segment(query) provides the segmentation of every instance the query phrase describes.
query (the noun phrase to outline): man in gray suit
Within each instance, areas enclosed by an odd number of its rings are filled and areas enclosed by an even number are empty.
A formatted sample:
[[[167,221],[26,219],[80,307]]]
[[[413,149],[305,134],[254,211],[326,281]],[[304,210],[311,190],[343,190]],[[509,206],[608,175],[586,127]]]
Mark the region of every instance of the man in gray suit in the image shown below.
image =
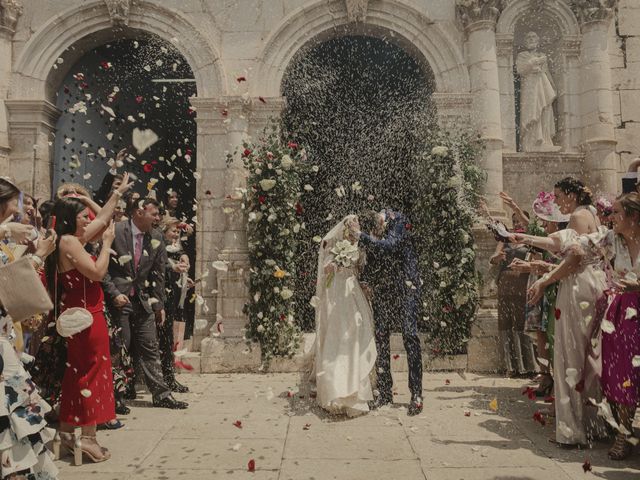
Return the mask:
[[[165,284],[164,275],[167,258],[162,235],[153,228],[160,221],[159,204],[155,199],[147,198],[142,200],[131,200],[127,206],[127,215],[130,220],[117,223],[115,229],[115,239],[112,245],[115,255],[111,258],[107,275],[103,281],[103,287],[106,295],[114,307],[113,311],[114,321],[122,330],[122,336],[126,347],[139,359],[145,378],[145,382],[153,397],[153,406],[176,409],[186,409],[189,404],[173,399],[170,388],[164,382],[161,368],[156,328],[156,324],[161,325],[165,320],[164,302],[165,298]],[[135,389],[132,393],[128,398],[135,398]]]

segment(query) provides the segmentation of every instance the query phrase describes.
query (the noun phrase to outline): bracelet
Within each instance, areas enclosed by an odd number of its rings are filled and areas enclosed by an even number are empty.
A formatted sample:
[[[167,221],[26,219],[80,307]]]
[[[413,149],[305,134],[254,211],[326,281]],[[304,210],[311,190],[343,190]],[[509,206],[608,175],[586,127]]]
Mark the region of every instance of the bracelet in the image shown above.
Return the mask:
[[[39,256],[35,254],[31,254],[29,255],[28,255],[31,261],[33,261],[36,265],[36,269],[39,269],[43,267],[44,266],[44,262],[42,258]]]

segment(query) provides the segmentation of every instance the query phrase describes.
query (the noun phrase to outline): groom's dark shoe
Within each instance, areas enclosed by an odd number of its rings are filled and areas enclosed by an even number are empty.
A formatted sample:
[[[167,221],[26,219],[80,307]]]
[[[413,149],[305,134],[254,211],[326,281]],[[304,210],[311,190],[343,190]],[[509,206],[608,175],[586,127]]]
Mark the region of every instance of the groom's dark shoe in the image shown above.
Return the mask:
[[[393,398],[392,396],[384,395],[379,395],[373,401],[369,402],[369,408],[372,410],[376,410],[386,405],[389,405],[393,403]]]
[[[417,415],[421,413],[423,409],[423,400],[421,396],[415,395],[416,396],[412,396],[412,399],[409,405],[407,413],[409,416],[413,416]]]

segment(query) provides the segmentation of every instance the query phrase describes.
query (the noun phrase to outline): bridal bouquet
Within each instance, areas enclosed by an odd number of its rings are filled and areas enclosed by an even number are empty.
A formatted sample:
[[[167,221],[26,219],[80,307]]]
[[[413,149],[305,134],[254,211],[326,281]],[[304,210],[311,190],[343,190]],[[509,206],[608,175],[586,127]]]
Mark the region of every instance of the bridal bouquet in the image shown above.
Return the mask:
[[[359,259],[360,253],[357,244],[353,244],[348,240],[342,240],[337,242],[335,246],[330,251],[334,256],[332,263],[338,267],[349,268],[353,267]],[[331,272],[327,278],[327,287],[330,286],[334,277],[334,272]]]

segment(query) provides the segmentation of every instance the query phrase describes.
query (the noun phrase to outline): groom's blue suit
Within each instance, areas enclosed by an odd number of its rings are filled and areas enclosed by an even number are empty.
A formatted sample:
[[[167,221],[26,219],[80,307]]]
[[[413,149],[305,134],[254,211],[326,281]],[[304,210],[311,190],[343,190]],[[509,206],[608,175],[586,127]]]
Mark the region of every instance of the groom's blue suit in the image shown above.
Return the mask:
[[[390,332],[394,317],[401,316],[401,327],[409,368],[409,387],[412,397],[422,396],[422,356],[417,324],[421,308],[421,285],[418,262],[411,235],[411,224],[401,212],[385,211],[388,221],[387,232],[383,238],[376,239],[363,232],[360,237],[361,244],[367,248],[367,262],[363,278],[371,284],[374,290],[373,303],[376,343],[377,347],[378,389],[382,397],[392,400],[392,380],[390,364]]]

